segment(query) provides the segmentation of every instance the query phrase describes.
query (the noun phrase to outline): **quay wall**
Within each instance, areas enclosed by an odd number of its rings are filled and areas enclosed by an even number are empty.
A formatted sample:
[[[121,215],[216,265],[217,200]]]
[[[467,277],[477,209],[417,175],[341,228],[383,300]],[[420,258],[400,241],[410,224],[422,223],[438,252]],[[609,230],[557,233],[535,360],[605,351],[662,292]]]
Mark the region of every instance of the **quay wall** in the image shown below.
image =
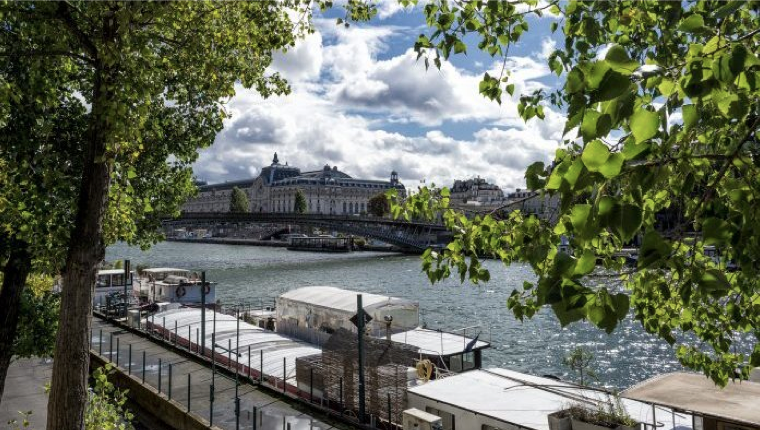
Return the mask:
[[[287,242],[250,239],[222,238],[168,238],[167,236],[166,241],[196,243],[224,244],[229,245],[243,245],[250,246],[273,247],[277,247],[286,248],[290,246]],[[366,245],[355,250],[358,251],[368,251],[391,252],[409,252],[395,247],[376,246],[370,245]]]

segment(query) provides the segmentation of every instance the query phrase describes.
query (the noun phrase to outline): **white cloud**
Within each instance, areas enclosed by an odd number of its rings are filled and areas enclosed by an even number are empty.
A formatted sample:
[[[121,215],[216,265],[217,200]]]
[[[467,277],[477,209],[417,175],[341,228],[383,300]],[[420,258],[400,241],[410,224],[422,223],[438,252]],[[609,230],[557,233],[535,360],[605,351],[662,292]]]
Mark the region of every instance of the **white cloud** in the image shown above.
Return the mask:
[[[277,56],[272,68],[291,80],[294,92],[287,96],[263,99],[254,92],[240,88],[227,106],[231,115],[212,147],[202,153],[195,167],[198,178],[214,182],[250,177],[270,162],[273,152],[277,151],[281,161],[305,170],[321,168],[324,164],[335,165],[354,177],[385,179],[394,168],[407,186],[413,188],[422,181],[450,186],[454,179],[479,175],[507,188],[524,187],[524,168],[533,162],[550,160],[560,141],[564,120],[562,115],[545,107],[546,121],[532,120],[526,124],[517,115],[516,103],[520,93],[544,86],[538,80],[550,74],[545,64],[531,57],[512,57],[507,64],[511,82],[516,84],[515,97],[504,95],[501,106],[484,98],[477,92],[481,75],[464,70],[444,61],[440,70],[433,68],[427,70],[411,49],[396,55],[388,55],[393,37],[411,29],[388,26],[365,26],[337,27],[332,20],[316,20],[317,32],[286,53]],[[479,130],[469,138],[457,139],[440,129],[460,124]],[[496,75],[502,66],[499,62],[490,67]],[[396,130],[403,123],[406,135]]]

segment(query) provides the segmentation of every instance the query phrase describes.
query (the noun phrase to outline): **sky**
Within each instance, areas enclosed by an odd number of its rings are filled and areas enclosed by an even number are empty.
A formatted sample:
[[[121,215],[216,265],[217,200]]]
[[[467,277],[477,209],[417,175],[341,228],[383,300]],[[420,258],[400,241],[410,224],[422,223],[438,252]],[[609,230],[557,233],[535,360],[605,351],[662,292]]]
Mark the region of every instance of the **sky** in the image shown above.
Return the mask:
[[[480,176],[508,191],[525,186],[524,169],[535,161],[549,162],[561,141],[565,121],[561,112],[547,108],[545,120],[532,119],[526,123],[519,118],[516,107],[520,92],[557,86],[557,79],[549,70],[545,60],[559,40],[548,31],[552,16],[530,20],[531,30],[511,49],[507,67],[516,86],[514,98],[504,94],[501,105],[478,94],[478,84],[485,71],[501,69],[501,61],[477,50],[476,42],[470,41],[467,54],[455,56],[444,62],[440,70],[433,67],[427,70],[412,48],[418,34],[426,32],[423,15],[419,9],[402,9],[394,0],[379,3],[379,13],[371,22],[343,27],[336,24],[337,11],[314,17],[315,31],[286,52],[278,52],[270,69],[286,77],[292,88],[292,94],[264,99],[254,91],[240,87],[226,107],[230,115],[212,146],[202,152],[194,167],[196,178],[213,183],[256,177],[277,151],[280,162],[299,167],[303,171],[320,169],[327,163],[354,177],[368,179],[389,179],[391,170],[397,170],[402,183],[409,189],[424,185],[452,186],[454,180]]]

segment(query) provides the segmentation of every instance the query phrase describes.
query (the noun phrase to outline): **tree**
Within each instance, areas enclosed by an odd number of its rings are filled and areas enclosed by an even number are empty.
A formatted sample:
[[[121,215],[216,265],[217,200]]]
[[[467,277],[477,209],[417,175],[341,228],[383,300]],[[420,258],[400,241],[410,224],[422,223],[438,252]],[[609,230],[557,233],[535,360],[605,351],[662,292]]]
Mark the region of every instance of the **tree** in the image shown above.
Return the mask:
[[[249,201],[246,193],[237,187],[233,187],[231,194],[230,206],[229,211],[232,212],[244,213],[249,211]]]
[[[390,213],[390,202],[387,196],[383,193],[379,193],[368,200],[367,210],[369,214],[379,217],[383,217]]]
[[[593,353],[586,348],[581,346],[575,348],[563,359],[563,363],[567,366],[574,372],[578,373],[580,381],[580,385],[585,385],[585,377],[597,378],[596,374],[593,369],[593,364],[595,360]]]
[[[703,372],[721,386],[736,375],[746,379],[752,366],[760,366],[760,194],[758,126],[760,122],[760,16],[757,3],[705,1],[691,2],[484,2],[429,2],[424,9],[431,32],[420,35],[414,47],[426,63],[440,67],[441,59],[468,51],[466,40],[479,40],[478,47],[507,63],[509,50],[536,21],[529,20],[549,12],[563,18],[550,24],[554,32],[561,22],[565,45],[548,57],[548,67],[560,77],[563,85],[556,91],[541,90],[520,95],[518,111],[524,120],[541,120],[552,106],[566,117],[565,139],[550,166],[538,162],[528,167],[525,175],[528,188],[559,199],[556,224],[515,210],[505,217],[482,213],[470,220],[448,209],[449,190],[422,189],[402,206],[393,207],[395,216],[435,216],[438,211],[455,238],[442,252],[426,251],[422,265],[433,283],[456,273],[463,279],[486,283],[491,276],[480,264],[481,257],[496,257],[507,263],[528,261],[539,279],[513,291],[507,305],[518,319],[531,318],[541,307],[550,307],[563,326],[584,319],[610,333],[631,310],[644,329],[675,346],[675,354],[683,365]],[[479,93],[498,102],[517,88],[505,67],[499,75],[484,74]],[[637,265],[629,269],[616,253],[635,237],[643,238]],[[680,213],[678,224],[670,231],[657,230],[657,214],[674,209]],[[561,237],[569,238],[573,255],[557,252]],[[704,251],[713,245],[719,249],[721,258],[713,259]],[[736,263],[736,271],[727,271],[729,262]],[[594,271],[598,260],[605,271]]]
[[[307,212],[307,205],[305,197],[301,189],[296,190],[294,205],[294,209],[295,213],[303,214]]]
[[[39,93],[41,102],[32,97],[29,106],[56,108],[68,99],[74,106],[79,95],[87,102],[87,112],[76,117],[85,120],[81,143],[68,159],[44,167],[43,173],[50,175],[59,167],[77,166],[71,180],[61,184],[74,197],[69,212],[54,210],[56,216],[66,213],[72,221],[55,225],[64,232],[46,244],[65,256],[60,318],[48,412],[47,429],[83,429],[87,391],[87,370],[92,297],[97,265],[103,259],[106,244],[121,239],[148,245],[160,237],[153,233],[162,215],[174,214],[192,187],[189,165],[197,158],[197,149],[210,145],[225,116],[222,102],[234,94],[236,84],[255,89],[264,96],[288,92],[284,81],[276,74],[266,73],[274,51],[289,45],[307,26],[290,21],[286,3],[258,2],[212,3],[181,2],[147,3],[63,2],[55,3],[4,3],[0,7],[4,30],[0,33],[0,56],[13,59],[2,66],[16,64],[29,70],[27,79],[3,71],[0,104],[0,126],[7,127],[20,98]],[[15,246],[23,221],[30,218],[12,196],[8,199],[18,217],[3,223],[3,255],[6,263],[27,259],[28,248]],[[36,140],[3,146],[3,158],[12,160],[10,175],[21,185],[20,170],[36,161],[32,148]],[[25,192],[19,185],[23,197],[34,198],[37,204],[55,204],[55,195],[43,188]],[[5,273],[4,281],[22,285],[24,278],[17,273],[26,266],[17,264]],[[21,132],[38,133],[42,127],[29,115]],[[67,135],[52,134],[49,139],[55,143],[75,142]]]

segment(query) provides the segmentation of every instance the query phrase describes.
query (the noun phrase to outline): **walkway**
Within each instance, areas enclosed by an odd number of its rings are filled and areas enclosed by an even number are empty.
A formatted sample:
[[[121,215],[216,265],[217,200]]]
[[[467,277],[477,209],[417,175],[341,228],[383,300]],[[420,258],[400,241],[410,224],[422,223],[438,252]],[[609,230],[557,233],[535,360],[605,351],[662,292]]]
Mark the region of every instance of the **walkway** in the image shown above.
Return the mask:
[[[52,370],[52,361],[48,359],[31,358],[17,360],[10,365],[5,383],[5,388],[0,406],[0,429],[16,429],[15,425],[8,425],[8,421],[17,420],[17,428],[23,428],[22,423],[25,416],[18,412],[33,412],[28,417],[31,429],[44,429],[46,424],[48,398],[43,387],[51,380]]]
[[[235,403],[235,379],[218,373],[213,375],[210,368],[153,341],[94,317],[93,324],[92,349],[117,364],[124,371],[144,380],[145,384],[150,385],[179,403],[187,410],[188,401],[190,410],[208,421],[211,409],[210,395],[212,382],[215,386],[213,404],[213,424],[223,429],[236,430]],[[280,399],[241,380],[238,386],[238,395],[240,403],[239,428],[267,430],[325,430],[337,428],[317,420]],[[252,415],[255,407],[259,420],[254,428]],[[190,398],[188,399],[188,385],[190,389]]]

